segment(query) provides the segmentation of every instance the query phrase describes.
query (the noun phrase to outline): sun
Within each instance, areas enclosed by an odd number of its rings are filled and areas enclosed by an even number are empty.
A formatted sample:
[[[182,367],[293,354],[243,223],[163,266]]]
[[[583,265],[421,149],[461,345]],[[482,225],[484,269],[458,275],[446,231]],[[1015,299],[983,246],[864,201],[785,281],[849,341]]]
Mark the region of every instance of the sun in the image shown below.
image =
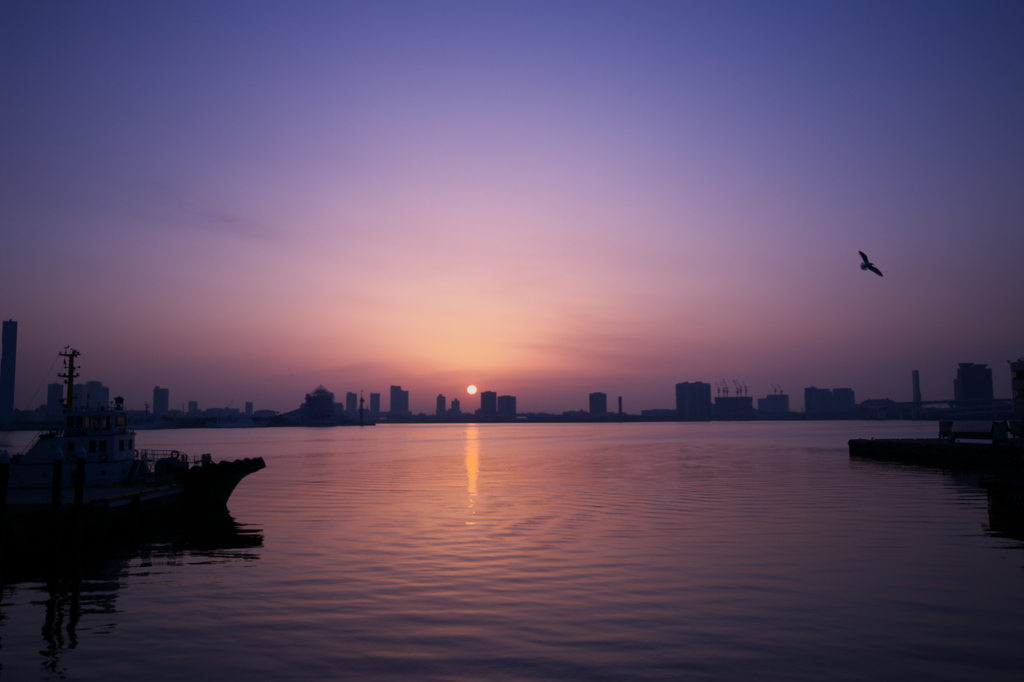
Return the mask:
[[[467,387],[467,393],[471,395],[476,394],[478,389],[475,385],[471,385]]]

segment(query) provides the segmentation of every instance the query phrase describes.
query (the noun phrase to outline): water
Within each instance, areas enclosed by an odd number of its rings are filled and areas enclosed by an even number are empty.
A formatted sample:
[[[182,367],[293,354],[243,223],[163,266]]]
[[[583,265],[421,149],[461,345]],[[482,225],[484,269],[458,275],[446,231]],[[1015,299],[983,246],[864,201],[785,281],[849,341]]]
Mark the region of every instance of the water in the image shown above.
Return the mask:
[[[1024,667],[1024,543],[989,530],[986,494],[969,475],[849,460],[845,442],[852,437],[932,436],[934,423],[779,423],[380,426],[371,428],[202,430],[139,432],[138,446],[213,453],[216,460],[262,455],[268,467],[243,481],[229,503],[238,528],[228,535],[147,540],[5,587],[0,605],[0,680],[245,679],[472,680],[1019,679]]]

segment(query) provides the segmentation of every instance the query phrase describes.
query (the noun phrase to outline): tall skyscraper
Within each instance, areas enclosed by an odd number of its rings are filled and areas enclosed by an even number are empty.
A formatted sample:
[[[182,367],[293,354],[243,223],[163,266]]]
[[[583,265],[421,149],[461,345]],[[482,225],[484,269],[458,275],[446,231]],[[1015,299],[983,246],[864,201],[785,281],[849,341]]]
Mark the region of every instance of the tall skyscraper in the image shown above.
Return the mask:
[[[1016,362],[1010,362],[1011,388],[1011,409],[1020,413],[1024,413],[1024,357],[1020,357]]]
[[[956,379],[954,381],[954,396],[957,406],[973,406],[991,405],[994,396],[993,389],[992,370],[984,364],[966,363],[959,363]]]
[[[169,412],[169,389],[156,386],[153,391],[153,415],[159,417]]]
[[[685,382],[676,384],[676,411],[680,419],[695,420],[710,420],[712,412],[711,385],[704,382]]]
[[[380,402],[381,394],[371,392],[370,395],[370,407],[369,407],[371,419],[377,419],[381,412]]]
[[[59,383],[52,383],[47,385],[47,414],[50,416],[58,416],[62,413],[64,396],[63,391],[64,386]]]
[[[438,394],[436,401],[436,416],[445,416],[447,412],[446,397],[442,394]]]
[[[358,395],[354,392],[346,392],[345,410],[347,414],[354,417],[358,415]]]
[[[399,417],[405,417],[410,415],[409,404],[409,393],[401,388],[401,386],[390,386],[390,406],[389,415]]]
[[[449,413],[453,416],[461,416],[461,402],[457,399],[453,399],[451,402],[450,412]]]
[[[605,415],[607,412],[607,394],[602,392],[589,393],[589,413],[592,415]]]
[[[13,320],[7,320],[2,323],[2,345],[0,345],[0,425],[8,425],[13,422],[14,410],[15,376],[17,336],[17,322]]]
[[[856,409],[855,392],[849,388],[836,388],[832,390],[833,402],[833,409],[838,413],[849,413]]]
[[[517,415],[516,400],[515,396],[506,395],[497,397],[497,415],[503,417],[514,417]]]
[[[478,414],[485,417],[492,416],[496,416],[497,412],[497,396],[496,392],[490,391],[482,391],[480,394],[480,408]]]
[[[833,394],[831,390],[827,389],[820,389],[812,386],[804,389],[804,407],[805,414],[822,414],[834,412]]]

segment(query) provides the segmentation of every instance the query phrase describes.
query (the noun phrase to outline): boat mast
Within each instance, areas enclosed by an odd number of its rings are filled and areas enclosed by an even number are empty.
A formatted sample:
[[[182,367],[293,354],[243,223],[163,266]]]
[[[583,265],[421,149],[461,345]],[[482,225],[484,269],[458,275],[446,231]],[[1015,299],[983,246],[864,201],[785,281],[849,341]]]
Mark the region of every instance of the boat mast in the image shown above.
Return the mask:
[[[78,351],[69,347],[65,347],[64,352],[59,353],[59,355],[66,358],[65,363],[66,373],[62,374],[58,374],[58,377],[66,379],[66,399],[64,403],[65,410],[69,412],[73,409],[74,397],[73,390],[74,380],[78,375],[75,371],[75,358],[81,354]]]

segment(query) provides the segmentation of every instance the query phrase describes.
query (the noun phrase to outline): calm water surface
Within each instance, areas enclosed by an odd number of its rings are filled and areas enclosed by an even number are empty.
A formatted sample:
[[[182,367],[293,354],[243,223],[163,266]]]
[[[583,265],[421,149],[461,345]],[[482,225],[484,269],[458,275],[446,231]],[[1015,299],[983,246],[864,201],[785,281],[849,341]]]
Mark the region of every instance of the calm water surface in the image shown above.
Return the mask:
[[[193,430],[138,433],[139,446],[213,453],[215,460],[262,455],[269,466],[243,481],[228,505],[238,527],[229,535],[148,540],[4,587],[0,608],[0,680],[216,679],[504,680],[847,679],[1019,680],[1024,672],[1024,543],[989,529],[986,496],[972,476],[850,460],[845,443],[851,437],[933,435],[933,423],[778,423],[378,426],[373,428]],[[7,434],[10,448],[25,434]]]

